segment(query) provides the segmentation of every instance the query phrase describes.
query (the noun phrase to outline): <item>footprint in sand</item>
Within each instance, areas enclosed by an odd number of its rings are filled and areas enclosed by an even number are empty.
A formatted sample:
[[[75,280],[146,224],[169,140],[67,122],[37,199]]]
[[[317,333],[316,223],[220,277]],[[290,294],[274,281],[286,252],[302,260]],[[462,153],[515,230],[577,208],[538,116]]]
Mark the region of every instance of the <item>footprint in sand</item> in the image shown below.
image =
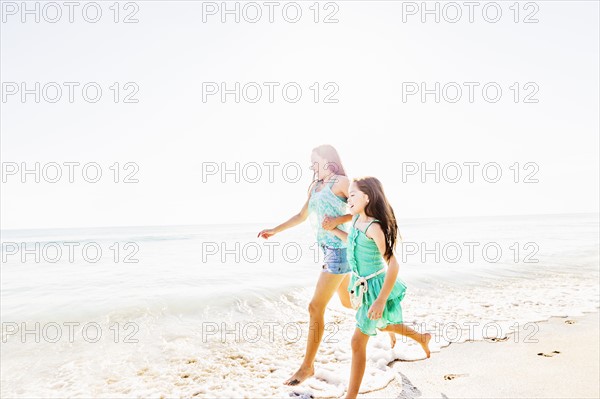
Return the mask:
[[[538,353],[538,356],[551,357],[555,356],[556,354],[560,354],[560,352],[558,351],[554,351],[550,353],[541,353],[543,352]]]
[[[468,374],[446,374],[448,375],[444,375],[444,379],[447,380],[452,380],[457,378],[460,377],[468,376]]]
[[[574,320],[566,320],[565,323],[568,324],[574,324],[577,322]]]
[[[291,398],[300,399],[314,399],[314,398],[313,394],[305,392],[290,392],[289,395]]]

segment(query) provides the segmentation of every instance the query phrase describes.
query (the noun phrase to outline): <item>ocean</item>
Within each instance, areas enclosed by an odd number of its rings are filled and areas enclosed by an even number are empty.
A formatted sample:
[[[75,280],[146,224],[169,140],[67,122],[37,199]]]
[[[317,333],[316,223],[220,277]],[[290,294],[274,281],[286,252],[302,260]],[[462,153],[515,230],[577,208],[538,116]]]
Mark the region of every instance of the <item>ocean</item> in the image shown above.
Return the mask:
[[[342,307],[337,297],[332,298],[326,314],[326,334],[316,360],[316,375],[297,388],[281,385],[301,363],[308,332],[308,305],[321,269],[322,258],[308,223],[265,240],[255,237],[266,225],[221,225],[15,230],[2,230],[1,299],[2,338],[1,363],[1,397],[283,397],[309,395],[334,398],[343,395],[351,359],[350,338],[354,330],[354,311]],[[405,321],[418,330],[432,332],[432,356],[453,342],[510,339],[529,341],[549,317],[571,317],[598,310],[600,303],[599,214],[573,214],[464,218],[401,219],[398,225],[404,241],[398,245],[399,276],[409,288],[402,304]],[[400,337],[395,348],[390,349],[386,333],[370,339],[363,391],[383,388],[395,376],[388,365],[393,361],[414,361],[425,357],[419,346]]]

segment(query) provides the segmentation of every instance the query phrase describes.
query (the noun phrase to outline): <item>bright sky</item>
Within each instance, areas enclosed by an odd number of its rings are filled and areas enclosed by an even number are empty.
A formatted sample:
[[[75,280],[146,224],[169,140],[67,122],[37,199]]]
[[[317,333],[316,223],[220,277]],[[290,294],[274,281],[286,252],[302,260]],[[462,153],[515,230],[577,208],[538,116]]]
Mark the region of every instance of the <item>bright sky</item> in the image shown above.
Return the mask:
[[[218,3],[143,1],[119,11],[119,21],[132,13],[139,23],[114,23],[113,2],[101,2],[102,18],[95,24],[84,21],[81,8],[74,9],[74,23],[68,23],[68,7],[62,6],[62,20],[49,24],[57,11],[40,5],[40,23],[34,23],[34,15],[22,15],[21,2],[2,2],[1,47],[1,156],[4,180],[1,195],[1,229],[258,222],[266,225],[283,221],[302,208],[310,178],[310,149],[325,142],[336,146],[350,176],[376,175],[383,183],[397,214],[402,218],[521,214],[599,212],[599,4],[593,1],[540,1],[519,6],[518,24],[512,2],[498,2],[503,14],[497,23],[486,22],[482,14],[485,2],[473,10],[474,23],[468,23],[468,8],[463,5],[461,21],[450,23],[456,11],[447,6],[439,24],[429,14],[423,24],[418,3],[350,1],[320,3],[319,22],[315,24],[313,2],[299,2],[303,15],[298,23],[287,23],[281,14],[285,1],[273,10],[274,23],[267,22],[269,8],[258,1],[264,16],[256,23],[234,22],[232,14],[221,24],[220,14],[208,15]],[[457,183],[435,182],[432,174],[423,183],[419,174],[402,176],[416,166],[432,169],[437,161],[451,179],[459,163],[463,176]],[[51,178],[55,173],[52,162],[62,165],[63,178],[57,183],[35,182],[32,174],[21,183],[21,163],[31,170],[39,161]],[[75,167],[75,183],[68,183],[66,162],[97,163],[103,172],[99,183],[89,183],[82,179],[81,166]],[[421,103],[420,92],[403,102],[403,90],[419,88],[424,81],[427,89],[446,85],[445,97],[437,104],[432,93]],[[225,82],[229,90],[240,81],[240,103],[230,93],[223,104],[218,93],[203,100],[202,93]],[[237,161],[242,177],[236,184],[234,175],[209,175],[203,180],[202,171],[215,165],[233,169]],[[87,82],[97,82],[103,93],[98,103],[87,103],[80,92]],[[482,176],[483,164],[499,165],[503,175],[498,183],[488,183]],[[299,102],[286,102],[281,88],[292,81],[303,90]],[[40,103],[29,93],[21,103],[21,82],[30,90],[40,81]],[[496,84],[503,91],[496,103],[485,101],[481,87],[493,81],[487,94],[493,98]],[[121,182],[135,168],[128,163],[136,163],[138,183],[112,182],[116,168]],[[304,168],[298,182],[288,182],[282,176],[284,164],[291,164],[287,177],[294,178],[296,164]],[[264,176],[256,183],[243,180],[243,172],[252,179],[258,163]],[[468,162],[476,162],[473,184],[468,181]],[[70,104],[66,82],[78,82]],[[137,86],[136,103],[122,102]],[[457,85],[463,89],[461,99],[451,104]],[[274,181],[268,182],[268,164],[274,162]],[[277,82],[271,104],[267,82]],[[466,82],[476,82],[472,104]],[[262,98],[252,104],[257,85],[262,88]],[[54,104],[56,85],[62,86],[62,97]],[[336,90],[337,104],[323,101]],[[486,7],[488,20],[495,17],[495,8]],[[246,7],[246,19],[254,18],[255,10]],[[321,22],[330,13],[339,23]],[[286,8],[288,19],[295,16],[293,5]],[[113,101],[117,81],[119,86],[119,103]],[[319,102],[313,101],[318,82]],[[485,177],[496,176],[493,167]],[[523,23],[526,17],[539,23]],[[296,95],[293,86],[286,93]]]

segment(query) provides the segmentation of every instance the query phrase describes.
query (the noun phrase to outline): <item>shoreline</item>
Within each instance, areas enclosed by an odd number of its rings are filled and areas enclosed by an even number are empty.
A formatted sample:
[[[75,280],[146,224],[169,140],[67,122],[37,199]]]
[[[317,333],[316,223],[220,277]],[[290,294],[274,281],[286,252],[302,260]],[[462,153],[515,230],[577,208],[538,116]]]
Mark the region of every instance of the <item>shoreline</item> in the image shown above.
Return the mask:
[[[600,398],[600,313],[596,311],[576,317],[553,317],[546,321],[535,323],[540,326],[537,332],[520,330],[518,337],[513,334],[507,335],[507,340],[498,342],[480,341],[470,341],[452,344],[433,354],[430,359],[413,362],[394,361],[390,365],[397,377],[385,389],[359,394],[359,398],[522,398],[526,397],[545,398]],[[527,336],[535,342],[523,342]]]

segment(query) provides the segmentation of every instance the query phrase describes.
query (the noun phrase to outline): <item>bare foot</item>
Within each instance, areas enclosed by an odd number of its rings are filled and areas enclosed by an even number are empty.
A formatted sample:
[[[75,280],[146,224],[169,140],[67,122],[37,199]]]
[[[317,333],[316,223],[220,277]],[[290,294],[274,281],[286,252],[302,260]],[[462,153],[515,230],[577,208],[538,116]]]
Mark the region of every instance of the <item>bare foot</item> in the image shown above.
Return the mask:
[[[426,333],[422,335],[426,336],[425,337],[425,339],[422,343],[421,341],[420,344],[424,350],[428,359],[430,356],[430,350],[428,345],[431,339],[431,335],[430,333]]]
[[[298,371],[282,384],[292,386],[298,385],[308,378],[314,375],[314,367],[308,368],[303,368],[301,367]]]
[[[395,348],[394,347],[396,343],[396,334],[392,332],[389,333],[391,348]]]

